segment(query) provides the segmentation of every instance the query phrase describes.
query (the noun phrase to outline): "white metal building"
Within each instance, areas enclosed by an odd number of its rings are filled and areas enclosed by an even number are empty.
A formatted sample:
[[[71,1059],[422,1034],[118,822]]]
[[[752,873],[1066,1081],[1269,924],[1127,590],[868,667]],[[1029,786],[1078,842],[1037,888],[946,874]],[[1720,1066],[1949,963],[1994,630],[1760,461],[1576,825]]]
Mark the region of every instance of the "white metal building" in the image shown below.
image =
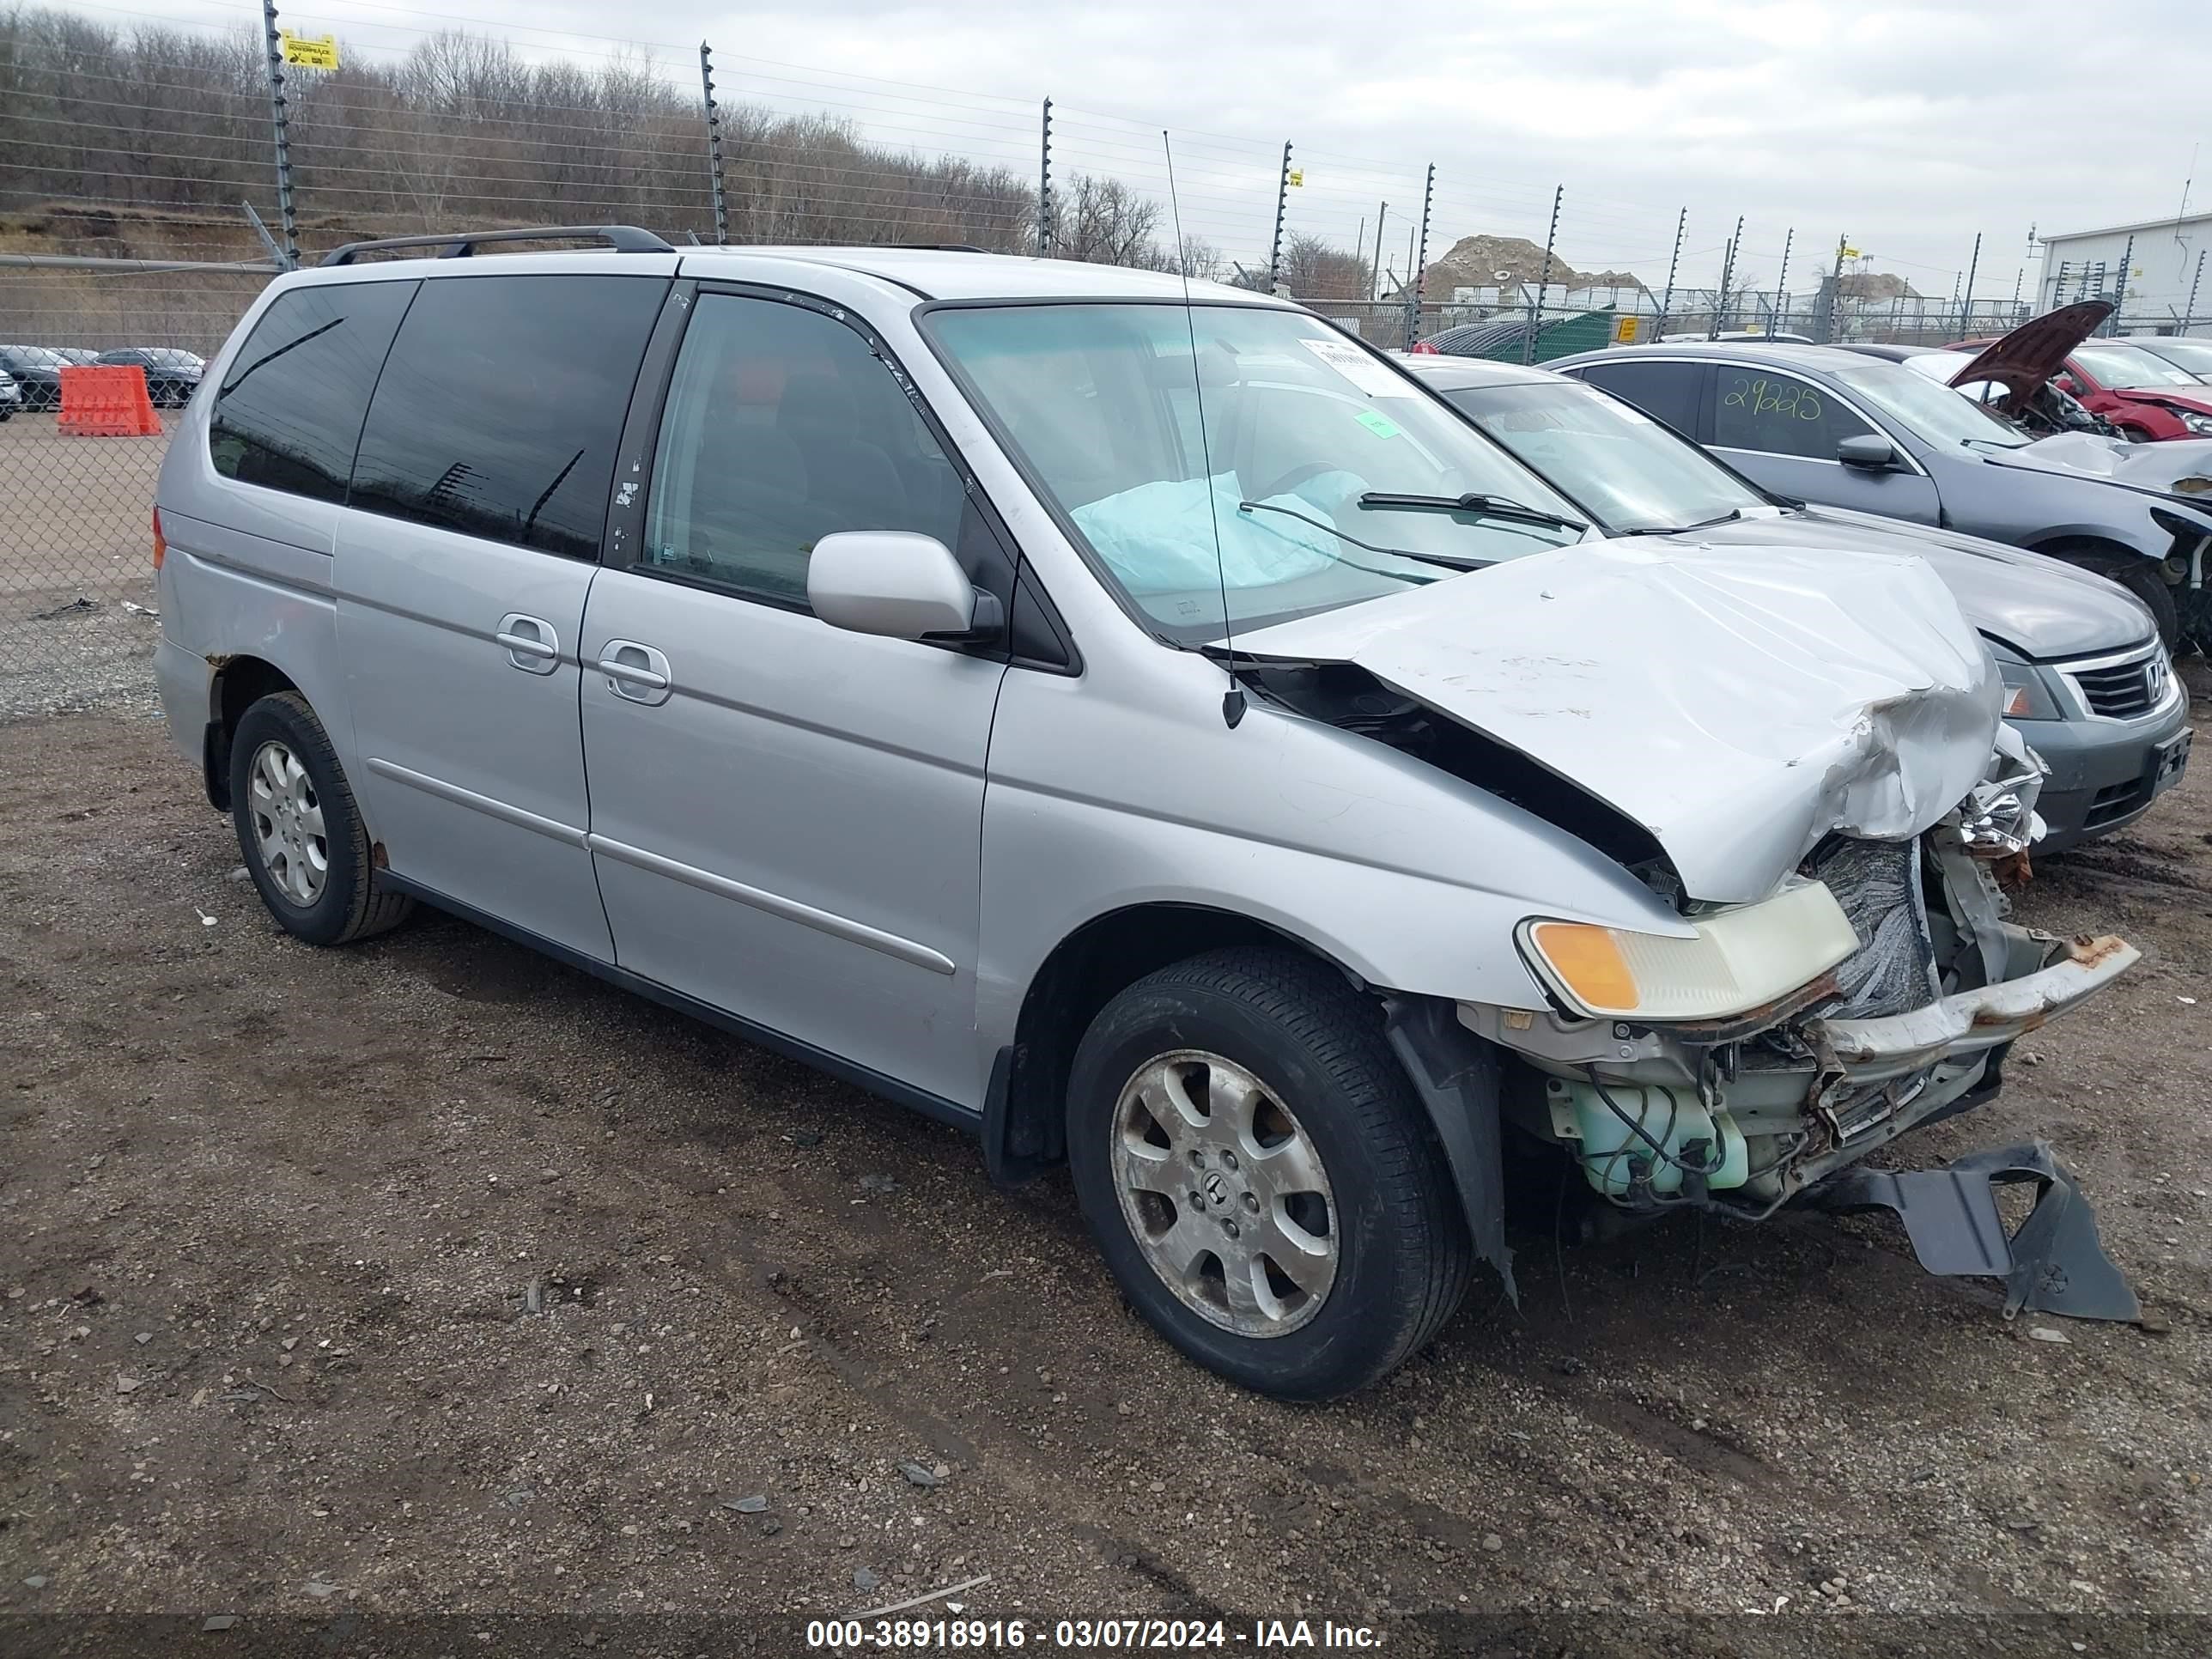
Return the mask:
[[[2044,237],[2038,311],[2082,299],[2102,298],[2119,304],[2122,326],[2129,332],[2176,332],[2187,322],[2189,333],[2212,334],[2212,211]]]

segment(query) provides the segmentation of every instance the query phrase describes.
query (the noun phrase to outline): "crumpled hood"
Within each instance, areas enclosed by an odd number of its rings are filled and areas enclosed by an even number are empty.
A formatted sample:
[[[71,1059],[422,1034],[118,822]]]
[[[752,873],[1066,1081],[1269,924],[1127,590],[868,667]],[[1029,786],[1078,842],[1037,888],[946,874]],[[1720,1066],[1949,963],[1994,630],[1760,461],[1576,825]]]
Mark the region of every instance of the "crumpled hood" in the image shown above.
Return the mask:
[[[1788,547],[1662,547],[1626,539],[1584,543],[1236,637],[1238,655],[1293,661],[1353,663],[1401,693],[1520,751],[1648,829],[1672,861],[1691,897],[1720,902],[1764,899],[1830,831],[1888,840],[1917,834],[1957,805],[1989,766],[2002,696],[1997,671],[1936,574],[1920,558]]]
[[[1998,465],[2092,476],[2137,489],[2181,495],[2212,510],[2212,439],[2183,439],[2155,443],[2136,443],[2075,431],[2047,437],[2023,447],[1986,457]]]

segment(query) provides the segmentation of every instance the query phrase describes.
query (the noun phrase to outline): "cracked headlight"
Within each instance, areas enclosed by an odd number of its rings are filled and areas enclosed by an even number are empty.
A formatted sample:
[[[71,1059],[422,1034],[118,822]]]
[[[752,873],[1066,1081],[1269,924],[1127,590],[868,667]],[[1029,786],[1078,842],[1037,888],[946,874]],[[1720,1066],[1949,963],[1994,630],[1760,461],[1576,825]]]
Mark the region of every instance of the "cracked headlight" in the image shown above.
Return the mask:
[[[2186,429],[2196,435],[2212,435],[2212,416],[2192,412],[2182,411],[2180,415],[2181,422]]]
[[[1860,946],[1852,925],[1826,885],[1803,881],[1765,901],[1714,913],[1693,921],[1694,937],[1671,937],[1583,923],[1533,918],[1521,926],[1521,943],[1535,974],[1570,1009],[1595,1018],[1633,1018],[1651,1023],[1720,1020],[1778,1001],[1835,966]]]

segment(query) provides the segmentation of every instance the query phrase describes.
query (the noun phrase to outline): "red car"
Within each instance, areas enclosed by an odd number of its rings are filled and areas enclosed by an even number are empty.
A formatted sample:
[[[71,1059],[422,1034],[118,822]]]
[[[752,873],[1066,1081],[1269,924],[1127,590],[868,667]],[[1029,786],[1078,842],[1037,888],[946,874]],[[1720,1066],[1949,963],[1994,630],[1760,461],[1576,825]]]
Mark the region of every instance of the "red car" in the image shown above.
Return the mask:
[[[2128,341],[2125,337],[2091,338],[2112,308],[2101,301],[2084,301],[2067,306],[2033,320],[2001,339],[1956,342],[1949,349],[1978,354],[1976,379],[2003,379],[2021,392],[2047,379],[2136,441],[2212,438],[2212,387],[2179,366]],[[1993,364],[2000,373],[1985,372]]]

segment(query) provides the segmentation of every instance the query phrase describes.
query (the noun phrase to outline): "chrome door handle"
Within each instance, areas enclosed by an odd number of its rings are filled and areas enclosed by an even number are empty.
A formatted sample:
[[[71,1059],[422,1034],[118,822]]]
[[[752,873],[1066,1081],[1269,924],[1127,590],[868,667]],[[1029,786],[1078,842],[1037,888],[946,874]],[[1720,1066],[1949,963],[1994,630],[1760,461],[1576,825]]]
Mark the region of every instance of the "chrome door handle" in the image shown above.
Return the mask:
[[[509,613],[501,618],[495,641],[506,649],[510,664],[523,672],[541,675],[552,673],[558,666],[560,658],[558,635],[548,622],[523,613]]]
[[[672,682],[666,656],[655,648],[629,641],[616,639],[608,641],[596,666],[606,676],[609,690],[627,700],[654,706],[667,700]]]

